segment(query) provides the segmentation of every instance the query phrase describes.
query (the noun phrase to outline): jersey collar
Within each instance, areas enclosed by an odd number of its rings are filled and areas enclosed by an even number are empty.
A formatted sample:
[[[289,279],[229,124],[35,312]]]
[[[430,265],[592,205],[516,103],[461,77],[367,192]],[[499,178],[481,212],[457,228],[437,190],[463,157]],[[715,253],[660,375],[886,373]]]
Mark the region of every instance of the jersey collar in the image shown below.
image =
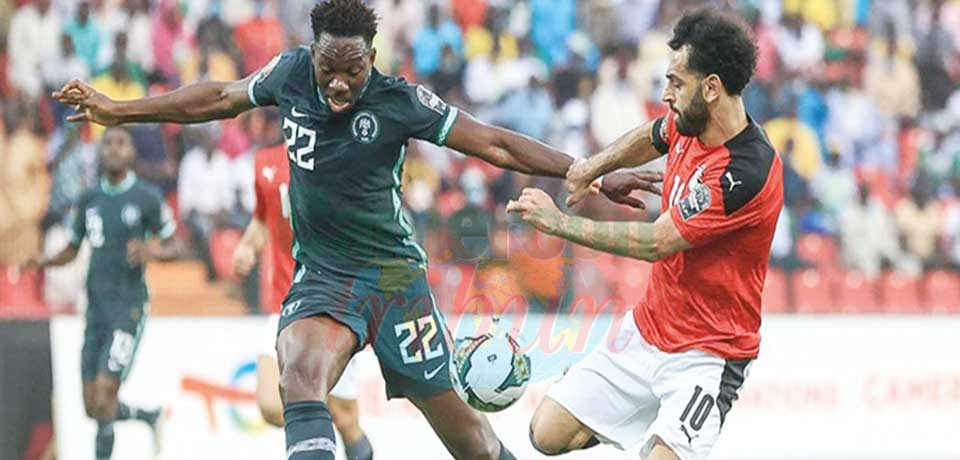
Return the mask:
[[[108,195],[115,196],[130,190],[137,180],[136,174],[132,171],[128,171],[125,179],[116,185],[112,185],[105,176],[101,177],[100,185],[103,192]]]

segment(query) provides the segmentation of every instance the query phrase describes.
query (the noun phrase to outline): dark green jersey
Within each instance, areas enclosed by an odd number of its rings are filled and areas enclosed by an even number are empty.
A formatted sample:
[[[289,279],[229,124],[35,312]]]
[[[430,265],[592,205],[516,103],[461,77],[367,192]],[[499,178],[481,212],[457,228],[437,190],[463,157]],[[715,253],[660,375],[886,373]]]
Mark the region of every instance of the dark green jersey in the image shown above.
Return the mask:
[[[134,239],[144,240],[152,236],[164,239],[171,237],[176,229],[172,214],[157,190],[137,180],[136,176],[131,172],[124,181],[114,187],[102,178],[99,186],[89,189],[80,197],[71,213],[69,225],[71,244],[79,246],[85,237],[93,248],[87,278],[87,291],[91,308],[120,307],[127,308],[145,303],[148,298],[142,266],[131,266],[127,258],[127,243]]]
[[[411,137],[443,145],[458,115],[457,110],[423,87],[408,84],[402,79],[382,75],[374,68],[360,99],[348,113],[336,114],[330,111],[315,82],[309,49],[302,47],[282,53],[261,70],[252,80],[248,89],[249,99],[256,105],[277,105],[281,112],[291,171],[290,193],[294,234],[294,258],[314,269],[339,262],[355,262],[363,264],[394,259],[409,259],[425,264],[426,255],[415,239],[413,229],[402,208],[401,181],[406,144]]]

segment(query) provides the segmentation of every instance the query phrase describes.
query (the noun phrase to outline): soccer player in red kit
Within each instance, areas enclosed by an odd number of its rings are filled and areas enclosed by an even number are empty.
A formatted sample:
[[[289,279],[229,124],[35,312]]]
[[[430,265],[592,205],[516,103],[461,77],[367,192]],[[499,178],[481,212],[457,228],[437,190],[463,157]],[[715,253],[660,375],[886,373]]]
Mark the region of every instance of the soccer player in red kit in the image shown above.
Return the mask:
[[[707,459],[748,371],[748,365],[759,353],[761,296],[774,230],[783,203],[782,164],[760,126],[748,117],[740,95],[756,67],[756,48],[748,29],[736,18],[708,9],[687,12],[675,26],[663,100],[671,107],[668,115],[637,128],[592,157],[576,162],[566,174],[570,205],[586,196],[596,179],[616,169],[638,166],[662,155],[668,155],[661,203],[664,211],[655,222],[599,222],[561,214],[551,198],[538,189],[528,189],[507,208],[541,231],[593,248],[654,263],[645,298],[637,304],[614,342],[595,350],[552,387],[531,421],[531,441],[539,451],[555,455],[605,442],[624,449],[642,443],[645,459]]]
[[[257,401],[264,419],[276,427],[284,427],[283,409],[279,391],[279,370],[276,355],[276,334],[282,302],[291,286],[295,264],[292,254],[293,236],[290,224],[290,204],[289,193],[290,173],[287,148],[281,137],[276,144],[259,149],[254,153],[254,164],[256,204],[254,214],[233,254],[234,272],[241,277],[248,276],[256,262],[257,255],[267,246],[272,270],[267,273],[270,292],[267,309],[271,312],[265,332],[264,344],[257,362]],[[365,460],[373,458],[372,446],[359,425],[357,401],[358,391],[357,370],[353,358],[348,364],[338,382],[330,392],[328,404],[334,424],[344,440],[348,460]],[[268,127],[264,132],[279,133],[278,114],[269,110],[266,114]]]

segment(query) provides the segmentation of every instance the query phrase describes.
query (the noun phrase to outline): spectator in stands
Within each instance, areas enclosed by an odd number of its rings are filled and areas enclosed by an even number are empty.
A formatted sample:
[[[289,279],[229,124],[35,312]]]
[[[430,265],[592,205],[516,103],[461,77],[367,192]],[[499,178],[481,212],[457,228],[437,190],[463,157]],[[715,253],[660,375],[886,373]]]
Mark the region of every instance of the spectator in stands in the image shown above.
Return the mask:
[[[193,130],[192,134],[196,137],[196,145],[185,154],[180,165],[178,191],[180,214],[190,230],[194,248],[205,265],[208,281],[216,280],[216,272],[210,252],[209,242],[214,230],[225,224],[227,216],[234,206],[234,182],[231,177],[232,166],[227,156],[216,147],[217,131],[215,122]]]
[[[428,78],[440,68],[443,55],[443,49],[449,46],[457,56],[462,56],[463,50],[462,32],[450,18],[442,17],[439,5],[432,5],[429,10],[428,24],[420,30],[413,42],[414,58],[414,67],[419,78]]]
[[[18,267],[39,254],[41,246],[41,223],[46,212],[49,196],[50,181],[45,166],[44,142],[35,132],[37,120],[33,107],[27,105],[22,101],[16,101],[7,107],[5,125],[9,128],[6,140],[0,151],[0,235],[0,266]]]
[[[430,77],[429,81],[432,88],[442,99],[450,99],[450,93],[455,90],[459,92],[462,85],[465,72],[465,65],[462,59],[457,56],[453,49],[448,45],[444,45],[442,53],[442,57],[440,65]]]
[[[816,25],[807,21],[800,14],[784,14],[776,34],[777,48],[783,68],[790,75],[796,75],[811,72],[823,60],[825,47],[822,32]]]
[[[85,62],[89,70],[93,72],[99,68],[98,61],[98,54],[103,43],[103,38],[104,34],[99,24],[95,23],[91,18],[90,13],[90,4],[86,1],[81,1],[77,6],[75,16],[68,22],[64,26],[64,32],[71,36],[77,55]]]
[[[922,27],[919,32],[918,46],[915,58],[915,62],[921,83],[922,107],[927,110],[940,110],[945,107],[947,99],[957,86],[951,77],[949,62],[956,59],[957,48],[953,39],[944,27],[941,14],[943,6],[943,0],[934,0],[928,17],[929,27],[925,31]]]
[[[186,38],[183,30],[182,19],[175,0],[161,0],[153,14],[152,35],[152,46],[154,57],[155,67],[169,82],[179,82],[179,73],[174,49],[186,46]],[[302,16],[299,21],[304,22]]]
[[[544,81],[545,76],[532,76],[528,85],[507,95],[501,104],[497,107],[494,122],[499,125],[504,126],[542,141],[547,141],[548,130],[553,119],[555,111],[552,99]]]
[[[858,198],[843,213],[840,217],[841,256],[846,266],[850,269],[859,271],[869,278],[874,278],[879,275],[884,264],[903,264],[903,259],[899,247],[896,227],[888,211],[881,202],[872,196],[868,187],[862,184],[858,187]]]
[[[878,109],[884,114],[891,117],[915,117],[920,109],[920,96],[919,79],[916,68],[908,58],[907,52],[900,48],[894,23],[891,19],[884,27],[883,41],[874,46],[868,56],[867,66],[864,71],[864,86],[867,92],[875,102]]]
[[[282,25],[274,15],[268,13],[264,0],[256,0],[255,5],[255,15],[249,20],[237,26],[234,31],[234,39],[243,59],[243,74],[248,75],[258,70],[268,63],[270,59],[286,48],[286,39]]]
[[[791,104],[791,109],[783,116],[768,121],[764,126],[770,141],[778,152],[782,154],[788,150],[788,142],[790,147],[789,163],[796,172],[806,180],[812,179],[820,168],[822,163],[821,149],[815,133],[811,128],[796,118],[795,106]],[[784,155],[785,160],[788,155]]]
[[[45,227],[62,222],[67,213],[81,194],[96,183],[97,171],[97,154],[95,145],[89,138],[89,128],[79,124],[66,123],[54,132],[49,140],[47,159],[47,168],[52,177],[49,206]]]
[[[598,77],[599,83],[591,99],[590,106],[592,116],[591,121],[592,134],[599,145],[609,145],[625,133],[644,123],[648,119],[641,95],[637,91],[629,74],[631,63],[634,57],[632,47],[621,45],[614,56],[605,60],[601,66]]]
[[[50,0],[35,0],[20,7],[12,16],[7,34],[8,44],[8,73],[9,83],[13,89],[31,98],[35,98],[40,95],[42,88],[42,79],[36,77],[41,74],[43,63],[52,60],[56,60],[59,55],[61,24],[60,17],[50,4]]]
[[[127,57],[139,65],[144,72],[149,74],[155,69],[152,40],[153,30],[153,23],[149,9],[149,0],[125,0],[124,5],[128,19],[127,25],[128,47]],[[114,59],[108,55],[106,62],[110,62]]]
[[[820,205],[827,218],[831,229],[839,229],[839,221],[845,211],[854,205],[857,199],[858,189],[855,176],[852,169],[841,164],[840,153],[834,150],[828,156],[825,164],[816,175],[810,185],[812,194]]]
[[[577,6],[575,0],[531,0],[531,37],[539,57],[551,68],[566,63],[569,51],[568,44],[568,39],[576,29],[576,12]]]
[[[60,88],[70,80],[74,78],[83,79],[88,79],[90,74],[86,65],[75,53],[70,35],[63,33],[61,37],[60,58],[44,62],[42,66],[42,73],[45,91],[49,92]],[[52,100],[51,104],[54,121],[58,126],[63,124],[65,115],[69,108],[58,101]]]
[[[145,88],[140,83],[133,79],[124,54],[117,53],[114,63],[109,67],[108,71],[98,76],[91,81],[91,86],[114,99],[123,100],[140,98],[145,96]],[[105,128],[99,125],[93,125],[93,134],[95,139],[99,139],[103,133]],[[119,39],[123,34],[118,34]]]
[[[927,270],[935,260],[937,248],[937,242],[942,226],[942,211],[938,203],[932,199],[925,179],[921,177],[913,187],[910,196],[901,198],[895,209],[895,219],[903,241],[906,254],[917,260]]]
[[[233,40],[229,27],[216,16],[209,16],[200,21],[197,28],[197,46],[183,61],[180,66],[180,81],[184,83],[190,83],[198,81],[230,81],[239,79],[242,68],[243,57]]]
[[[948,265],[951,269],[960,270],[960,170],[954,172],[951,185],[952,197],[946,205],[944,213],[942,234],[943,246]]]

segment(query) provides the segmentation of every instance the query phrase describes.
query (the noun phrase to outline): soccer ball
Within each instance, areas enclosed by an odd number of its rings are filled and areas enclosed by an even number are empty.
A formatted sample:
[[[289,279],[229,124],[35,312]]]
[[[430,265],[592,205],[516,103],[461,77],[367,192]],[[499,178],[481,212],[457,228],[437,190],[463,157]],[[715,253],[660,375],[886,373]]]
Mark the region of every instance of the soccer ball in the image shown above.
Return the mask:
[[[453,364],[450,368],[451,377],[457,394],[472,407],[483,412],[498,412],[510,406],[522,396],[531,377],[530,358],[521,352],[515,339],[508,334],[495,334],[491,333],[478,337],[470,337],[456,340],[453,356]]]

